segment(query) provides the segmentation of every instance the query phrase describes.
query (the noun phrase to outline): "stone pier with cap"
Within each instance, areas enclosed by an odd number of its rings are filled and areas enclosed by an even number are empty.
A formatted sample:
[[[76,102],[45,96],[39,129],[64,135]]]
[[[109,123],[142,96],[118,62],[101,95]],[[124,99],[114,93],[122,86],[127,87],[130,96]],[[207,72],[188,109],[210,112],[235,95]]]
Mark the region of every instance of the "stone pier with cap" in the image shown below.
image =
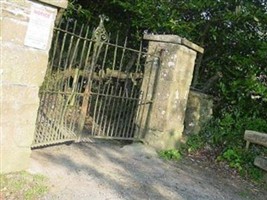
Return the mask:
[[[158,56],[160,61],[156,64],[151,65],[151,57],[148,56],[145,68],[144,79],[142,87],[143,95],[147,96],[147,99],[151,99],[151,103],[146,103],[143,115],[147,116],[146,120],[139,120],[140,116],[137,117],[137,122],[138,131],[143,137],[145,142],[157,149],[168,149],[178,147],[181,140],[184,127],[184,121],[188,95],[193,75],[194,67],[197,53],[203,53],[204,49],[189,41],[176,35],[145,35],[143,39],[149,41],[148,54]],[[148,81],[152,78],[156,79],[154,82]]]

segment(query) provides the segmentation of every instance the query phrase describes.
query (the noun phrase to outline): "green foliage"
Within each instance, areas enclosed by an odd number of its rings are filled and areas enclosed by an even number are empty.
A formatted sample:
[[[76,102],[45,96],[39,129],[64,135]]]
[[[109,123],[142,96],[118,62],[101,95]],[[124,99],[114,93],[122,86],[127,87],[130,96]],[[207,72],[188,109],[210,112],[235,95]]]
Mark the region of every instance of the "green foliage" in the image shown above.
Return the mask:
[[[252,165],[248,167],[240,172],[242,174],[240,175],[247,176],[253,180],[259,182],[263,181],[264,171],[258,168],[253,165]]]
[[[245,142],[243,138],[245,130],[256,130],[262,132],[267,132],[267,121],[263,119],[259,118],[255,118],[246,116],[240,116],[240,114],[236,112],[232,113],[228,113],[222,114],[222,117],[214,119],[203,129],[200,137],[207,143],[212,146],[218,148],[222,150],[220,154],[217,159],[217,161],[226,161],[230,167],[237,169],[241,174],[254,180],[260,180],[263,176],[263,171],[254,166],[253,163],[254,160],[257,155],[261,155],[266,156],[266,149],[258,145],[252,145],[248,151],[245,150]]]
[[[98,16],[103,13],[111,19],[105,24],[108,32],[114,33],[120,30],[122,34],[126,35],[130,38],[140,38],[143,32],[163,34],[175,34],[188,39],[204,47],[205,51],[199,71],[198,81],[196,86],[199,90],[204,89],[207,84],[216,74],[220,74],[219,78],[206,90],[215,96],[216,100],[216,106],[215,115],[220,118],[221,110],[223,109],[230,113],[235,109],[254,117],[267,118],[267,75],[267,36],[266,32],[267,28],[267,2],[263,0],[246,1],[242,0],[217,1],[211,0],[193,0],[169,1],[161,0],[157,1],[151,0],[131,0],[127,1],[121,0],[88,1],[82,0],[75,0],[70,2],[69,7],[65,15],[72,18],[78,19],[79,22],[88,24],[95,27],[99,21]]]
[[[163,150],[159,152],[159,156],[164,159],[169,160],[179,160],[181,158],[181,154],[180,154],[179,150],[175,149],[172,149],[168,150]]]
[[[218,160],[225,160],[229,162],[229,166],[233,168],[235,168],[239,171],[243,170],[242,169],[243,159],[242,161],[242,156],[239,152],[232,149],[228,149],[222,154],[223,155],[218,157]]]
[[[243,148],[239,148],[237,147],[235,148],[230,148],[223,152],[222,155],[217,158],[217,161],[227,161],[230,167],[233,168],[237,169],[240,174],[244,176],[248,177],[256,181],[260,181],[263,177],[263,171],[253,165],[254,158],[256,157],[257,153],[254,151],[247,151]]]
[[[189,137],[188,138],[185,144],[181,146],[181,150],[184,152],[185,151],[187,153],[192,153],[204,147],[205,145],[205,141],[203,137],[201,135],[197,134],[196,135],[192,135]]]
[[[226,112],[228,113],[222,114],[222,118],[215,118],[208,124],[206,126],[202,131],[202,134],[204,138],[205,136],[207,142],[212,145],[219,146],[227,146],[231,147],[240,146],[244,146],[244,141],[243,139],[245,130],[256,130],[262,132],[267,132],[267,121],[261,118],[253,117],[249,117],[241,114],[237,112],[231,113]]]

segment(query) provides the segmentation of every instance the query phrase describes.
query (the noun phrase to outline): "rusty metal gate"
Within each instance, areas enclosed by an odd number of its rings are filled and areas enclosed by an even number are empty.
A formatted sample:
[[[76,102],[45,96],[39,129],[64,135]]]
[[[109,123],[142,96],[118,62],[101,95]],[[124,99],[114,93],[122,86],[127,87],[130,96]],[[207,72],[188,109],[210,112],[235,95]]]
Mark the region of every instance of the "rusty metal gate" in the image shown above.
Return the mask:
[[[81,26],[71,20],[63,21],[54,29],[54,37],[49,57],[49,63],[44,82],[40,89],[39,95],[40,99],[40,106],[38,112],[34,139],[32,147],[36,147],[70,141],[84,141],[91,137],[133,140],[137,140],[141,137],[136,128],[137,120],[145,120],[146,116],[139,117],[144,114],[142,106],[149,102],[146,97],[142,94],[141,87],[147,55],[143,50],[141,43],[138,50],[128,47],[127,37],[120,46],[119,42],[123,40],[121,40],[117,34],[115,38],[115,42],[112,42],[111,35],[106,32],[104,25],[104,17],[101,17],[99,26],[93,30],[83,25]]]

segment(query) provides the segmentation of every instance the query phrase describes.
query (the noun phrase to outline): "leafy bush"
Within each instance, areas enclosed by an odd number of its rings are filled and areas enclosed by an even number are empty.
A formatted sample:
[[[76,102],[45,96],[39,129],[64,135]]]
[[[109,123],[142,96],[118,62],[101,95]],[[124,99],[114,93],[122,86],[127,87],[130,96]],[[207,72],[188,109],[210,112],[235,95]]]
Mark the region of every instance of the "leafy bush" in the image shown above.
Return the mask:
[[[217,156],[217,161],[226,161],[230,167],[236,169],[242,175],[253,179],[254,180],[260,180],[263,174],[263,171],[253,165],[253,161],[257,155],[267,155],[267,150],[259,145],[251,145],[251,148],[247,151],[245,148],[245,140],[243,139],[245,130],[254,130],[262,132],[267,132],[267,124],[266,120],[259,118],[248,117],[244,116],[242,117],[235,113],[225,113],[219,118],[213,119],[210,123],[205,126],[199,136],[194,135],[189,138],[186,144],[188,150],[195,150],[203,147],[207,144],[213,147],[221,150],[218,157]],[[213,151],[214,149],[210,150]]]
[[[242,147],[246,144],[245,143],[243,139],[245,130],[253,130],[261,132],[267,132],[267,121],[261,118],[247,117],[245,116],[243,117],[234,113],[226,113],[221,116],[222,117],[215,118],[203,128],[201,134],[205,139],[205,141],[214,146],[237,147]]]
[[[219,161],[227,161],[230,167],[233,168],[237,169],[240,174],[244,176],[252,179],[258,181],[263,177],[263,171],[253,165],[254,158],[256,157],[257,153],[254,151],[247,151],[243,148],[230,148],[228,149],[222,153],[223,154],[216,159]]]
[[[196,134],[189,136],[185,144],[181,145],[181,147],[180,148],[183,153],[192,153],[198,150],[199,149],[203,148],[205,145],[205,140],[202,135]]]
[[[180,152],[176,149],[171,149],[169,150],[163,150],[159,152],[159,156],[164,159],[169,160],[178,160],[182,157],[181,156]]]

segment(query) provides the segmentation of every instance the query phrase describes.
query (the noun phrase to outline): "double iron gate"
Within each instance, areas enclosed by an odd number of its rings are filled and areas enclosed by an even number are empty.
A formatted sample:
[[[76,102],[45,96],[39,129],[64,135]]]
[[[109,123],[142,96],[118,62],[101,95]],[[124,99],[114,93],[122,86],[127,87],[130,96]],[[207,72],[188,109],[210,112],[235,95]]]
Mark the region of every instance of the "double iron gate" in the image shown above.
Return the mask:
[[[70,141],[85,141],[91,138],[104,138],[134,140],[142,139],[137,126],[139,120],[145,120],[144,106],[151,103],[143,93],[141,87],[144,74],[144,67],[147,60],[147,54],[143,51],[141,43],[138,50],[129,48],[127,44],[127,38],[123,41],[123,45],[119,45],[120,39],[117,34],[113,43],[110,36],[106,31],[104,27],[104,18],[101,17],[100,24],[94,31],[85,26],[79,26],[77,22],[67,21],[62,21],[54,30],[54,38],[50,52],[49,63],[44,82],[39,91],[40,103],[37,119],[34,139],[32,147],[36,147]],[[150,56],[152,60],[154,56]]]

